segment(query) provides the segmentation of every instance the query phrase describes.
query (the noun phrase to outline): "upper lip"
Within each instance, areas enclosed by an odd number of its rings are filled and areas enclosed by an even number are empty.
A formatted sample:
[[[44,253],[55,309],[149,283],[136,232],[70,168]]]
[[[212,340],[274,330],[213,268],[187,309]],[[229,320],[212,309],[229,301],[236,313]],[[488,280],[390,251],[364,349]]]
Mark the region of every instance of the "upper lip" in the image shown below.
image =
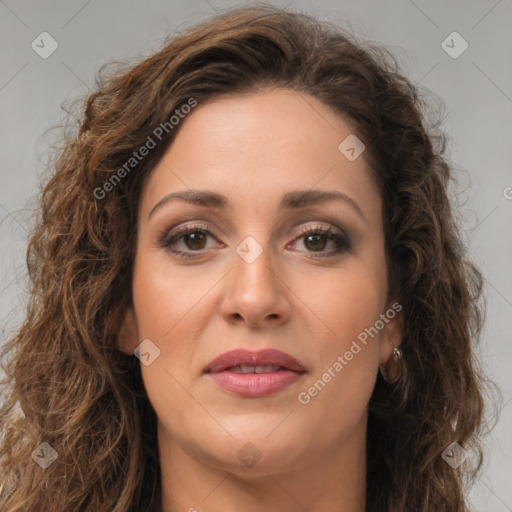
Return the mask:
[[[258,351],[251,351],[244,349],[235,349],[222,354],[209,363],[204,372],[215,373],[223,371],[231,367],[242,365],[258,366],[261,365],[273,365],[280,366],[293,371],[300,372],[304,372],[305,368],[299,361],[292,356],[279,350],[271,349],[265,349]]]

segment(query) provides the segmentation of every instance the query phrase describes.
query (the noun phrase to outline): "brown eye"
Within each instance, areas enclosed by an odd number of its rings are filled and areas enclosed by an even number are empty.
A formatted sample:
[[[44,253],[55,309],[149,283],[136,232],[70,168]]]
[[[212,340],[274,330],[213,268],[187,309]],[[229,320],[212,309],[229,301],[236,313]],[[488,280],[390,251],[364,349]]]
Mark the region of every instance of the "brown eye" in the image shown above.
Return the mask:
[[[184,242],[187,247],[192,250],[199,250],[204,248],[206,240],[206,234],[202,232],[195,231],[189,234],[182,235]]]
[[[301,240],[306,250],[305,252],[319,253],[319,256],[310,256],[313,257],[327,257],[337,255],[350,248],[350,241],[344,233],[332,228],[326,229],[322,226],[318,226],[313,228],[310,227],[303,230],[300,235],[296,240]],[[328,252],[325,250],[329,243],[333,243],[334,249]]]
[[[193,226],[186,226],[180,227],[163,236],[160,241],[160,246],[175,255],[182,258],[193,258],[201,251],[206,248],[208,237],[213,237],[213,234],[208,230],[206,226],[198,225]],[[180,248],[175,248],[180,245]]]
[[[322,235],[317,234],[313,235],[309,235],[305,237],[305,244],[310,250],[315,251],[320,251],[324,249],[327,243],[327,239],[326,235],[320,234]]]

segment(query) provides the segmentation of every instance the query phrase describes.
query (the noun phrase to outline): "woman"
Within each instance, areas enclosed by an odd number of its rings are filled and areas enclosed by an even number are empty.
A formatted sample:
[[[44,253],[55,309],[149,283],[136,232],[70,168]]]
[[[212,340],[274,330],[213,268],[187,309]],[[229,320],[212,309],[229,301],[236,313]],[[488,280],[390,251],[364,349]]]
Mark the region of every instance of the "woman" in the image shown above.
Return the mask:
[[[3,351],[14,353],[7,367],[3,416],[1,511],[296,511],[466,511],[463,483],[474,477],[481,463],[480,435],[483,423],[482,383],[472,350],[481,328],[481,273],[466,259],[446,193],[451,171],[443,156],[444,138],[426,127],[424,102],[390,55],[312,18],[267,6],[235,9],[185,33],[137,65],[107,75],[87,101],[79,132],[65,143],[41,198],[40,219],[29,245],[27,263],[33,285],[25,323]]]

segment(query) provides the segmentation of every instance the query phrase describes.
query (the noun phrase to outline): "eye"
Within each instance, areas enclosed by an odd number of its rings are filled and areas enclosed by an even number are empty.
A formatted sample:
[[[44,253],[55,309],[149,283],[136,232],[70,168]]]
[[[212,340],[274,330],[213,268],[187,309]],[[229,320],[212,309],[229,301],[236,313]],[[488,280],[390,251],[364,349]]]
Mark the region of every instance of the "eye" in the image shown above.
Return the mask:
[[[350,249],[350,241],[344,233],[333,227],[326,228],[320,225],[312,227],[308,226],[301,229],[296,240],[301,240],[307,251],[315,253],[322,253],[318,256],[313,255],[307,256],[312,258],[327,257],[337,255],[349,249]],[[326,253],[325,248],[330,242],[334,249]]]
[[[181,226],[170,232],[164,234],[160,241],[160,246],[166,249],[178,257],[183,258],[190,258],[198,256],[192,253],[204,250],[208,236],[214,237],[206,225],[194,225],[192,226]],[[181,241],[186,250],[181,250],[174,247]]]

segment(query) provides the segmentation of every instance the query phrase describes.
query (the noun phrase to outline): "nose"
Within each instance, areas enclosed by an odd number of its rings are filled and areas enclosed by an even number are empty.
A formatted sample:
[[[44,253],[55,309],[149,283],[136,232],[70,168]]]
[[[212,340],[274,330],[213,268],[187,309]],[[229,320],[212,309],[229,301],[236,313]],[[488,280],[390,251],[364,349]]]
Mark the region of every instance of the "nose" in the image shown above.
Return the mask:
[[[254,329],[281,325],[287,322],[291,315],[291,290],[283,275],[279,270],[269,250],[266,246],[254,261],[249,258],[245,258],[234,252],[233,262],[234,266],[224,281],[224,295],[221,307],[221,313],[226,322],[234,325],[241,324]]]

